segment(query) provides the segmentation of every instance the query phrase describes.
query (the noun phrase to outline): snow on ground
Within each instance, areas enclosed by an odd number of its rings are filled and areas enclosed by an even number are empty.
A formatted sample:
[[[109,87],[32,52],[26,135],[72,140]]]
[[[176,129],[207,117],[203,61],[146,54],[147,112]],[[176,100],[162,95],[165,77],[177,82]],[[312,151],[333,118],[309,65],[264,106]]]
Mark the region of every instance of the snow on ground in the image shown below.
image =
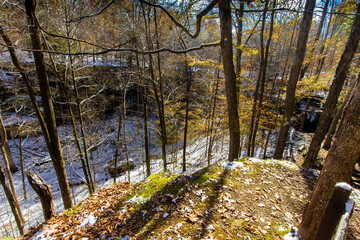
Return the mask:
[[[89,162],[94,166],[96,175],[95,176],[97,184],[96,189],[102,188],[108,185],[113,184],[114,180],[108,173],[107,166],[108,162],[113,158],[115,153],[118,118],[115,116],[105,121],[101,120],[94,122],[92,127],[93,137],[92,141],[94,145],[98,143],[97,149],[92,152],[92,157]],[[58,213],[64,210],[59,187],[54,169],[44,141],[43,136],[27,138],[23,140],[23,149],[25,170],[28,169],[36,172],[48,183],[52,186],[52,190],[56,212]],[[131,183],[140,182],[146,178],[145,167],[143,163],[144,155],[142,133],[142,119],[138,117],[128,117],[126,124],[128,156],[135,163],[136,167],[129,174],[125,174],[117,178],[117,182],[126,181],[130,178]],[[27,198],[25,201],[23,193],[21,170],[12,175],[23,214],[26,220],[25,228],[28,229],[36,226],[43,222],[42,210],[40,202],[34,191],[33,191],[25,178]],[[75,143],[72,136],[72,131],[70,126],[59,126],[58,129],[66,165],[67,175],[70,183],[78,184],[82,182],[83,174],[78,158]],[[187,150],[187,156],[188,168],[185,174],[190,174],[195,171],[204,167],[208,164],[205,159],[206,142],[206,138],[199,138],[192,141]],[[0,192],[0,236],[18,236],[16,225],[11,210],[3,190]],[[155,119],[152,119],[150,126],[152,128],[151,137],[151,153],[154,158],[151,163],[151,173],[154,174],[163,171],[163,166],[160,153],[161,149],[157,146]],[[171,146],[168,146],[168,161],[170,162],[168,166],[169,171],[181,174],[182,150],[171,154],[170,151]],[[88,196],[88,191],[85,184],[70,186],[74,204],[77,204]],[[227,157],[227,144],[222,140],[214,144],[212,163],[216,162]],[[19,139],[9,140],[9,143],[15,163],[20,167],[19,152]],[[123,145],[120,158],[126,160],[126,152]],[[4,117],[7,124],[11,124],[10,120]],[[180,142],[178,148],[182,146]]]

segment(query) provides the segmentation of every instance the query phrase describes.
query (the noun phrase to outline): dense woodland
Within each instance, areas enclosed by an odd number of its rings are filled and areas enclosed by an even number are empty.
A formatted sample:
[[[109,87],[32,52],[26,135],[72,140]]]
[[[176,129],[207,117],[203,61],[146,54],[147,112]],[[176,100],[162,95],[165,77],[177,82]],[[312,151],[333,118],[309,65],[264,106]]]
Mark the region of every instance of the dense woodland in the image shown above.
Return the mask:
[[[353,0],[290,1],[278,0],[235,1],[225,0],[199,1],[195,0],[183,1],[50,0],[5,0],[0,3],[0,47],[1,149],[3,158],[0,168],[0,180],[20,234],[24,233],[25,222],[10,172],[21,171],[24,192],[20,194],[26,199],[25,183],[27,174],[30,182],[31,174],[24,165],[22,142],[29,138],[41,137],[56,174],[64,209],[72,208],[74,204],[67,174],[71,162],[78,162],[87,192],[91,194],[99,189],[94,165],[94,154],[106,140],[110,132],[116,136],[111,143],[113,147],[107,159],[114,183],[119,176],[141,164],[147,177],[153,174],[151,166],[154,159],[161,159],[161,169],[166,172],[177,166],[184,172],[193,166],[187,158],[191,146],[202,138],[205,143],[200,157],[206,166],[214,163],[215,146],[221,144],[226,155],[222,160],[233,161],[241,157],[269,158],[295,160],[292,151],[292,131],[311,132],[312,141],[303,151],[302,167],[323,169],[299,227],[299,234],[305,239],[313,239],[336,182],[349,182],[356,163],[360,157],[360,91],[359,76],[360,2]],[[127,145],[136,134],[141,140],[136,149]],[[127,129],[126,121],[136,121],[137,132]],[[60,126],[67,126],[67,140],[61,139]],[[14,157],[8,143],[15,141],[18,155]],[[318,156],[321,147],[330,151],[325,159]],[[130,161],[128,155],[136,151],[141,153],[141,157]],[[49,206],[51,211],[45,215],[45,221],[54,215],[54,206]],[[116,124],[106,125],[109,118],[116,119]],[[72,151],[64,150],[66,144],[72,145]]]

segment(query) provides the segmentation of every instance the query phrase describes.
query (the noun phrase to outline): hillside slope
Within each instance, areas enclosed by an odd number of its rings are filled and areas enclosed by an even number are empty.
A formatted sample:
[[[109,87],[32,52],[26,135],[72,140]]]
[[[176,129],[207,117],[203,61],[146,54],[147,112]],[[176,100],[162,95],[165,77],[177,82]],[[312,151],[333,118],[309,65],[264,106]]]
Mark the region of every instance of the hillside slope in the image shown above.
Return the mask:
[[[199,171],[190,176],[166,174],[152,175],[146,180],[138,184],[123,183],[103,188],[70,210],[65,211],[59,214],[46,223],[34,229],[21,239],[121,239],[125,240],[130,239],[280,239],[300,222],[303,209],[310,196],[316,177],[316,172],[304,170],[292,163],[285,161],[249,159],[245,158],[232,163],[221,162]],[[358,208],[354,213],[349,231],[352,240],[360,236],[359,221],[359,213]]]

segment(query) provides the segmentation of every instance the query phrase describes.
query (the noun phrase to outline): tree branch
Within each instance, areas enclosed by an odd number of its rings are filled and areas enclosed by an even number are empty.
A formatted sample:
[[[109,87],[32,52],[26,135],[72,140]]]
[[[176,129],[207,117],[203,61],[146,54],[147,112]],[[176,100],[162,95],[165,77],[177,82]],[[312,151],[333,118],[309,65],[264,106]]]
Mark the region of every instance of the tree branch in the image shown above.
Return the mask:
[[[20,50],[30,52],[41,52],[69,56],[90,55],[100,55],[112,52],[130,52],[135,53],[141,55],[146,55],[164,52],[168,52],[177,54],[186,53],[198,50],[209,47],[215,47],[220,46],[220,42],[216,42],[214,43],[202,44],[198,46],[182,50],[173,49],[164,47],[164,48],[157,49],[149,51],[143,51],[139,49],[125,48],[105,48],[105,50],[97,52],[82,52],[68,53],[50,50],[37,50],[25,48],[21,48],[14,45],[10,46]],[[8,47],[8,45],[1,43],[0,42],[0,46],[3,46]]]
[[[97,12],[93,14],[91,14],[84,16],[79,17],[75,19],[70,20],[69,23],[81,21],[85,19],[93,17],[99,15],[103,12],[109,7],[111,6],[114,1],[115,0],[111,0],[108,4]]]
[[[150,6],[158,8],[165,12],[166,14],[174,24],[180,28],[188,35],[192,38],[194,39],[197,38],[200,32],[201,26],[201,21],[204,16],[211,10],[212,10],[219,1],[220,0],[212,0],[212,2],[204,9],[196,15],[196,30],[194,34],[193,34],[182,24],[171,15],[169,11],[162,6],[157,4],[151,3],[147,1],[143,0],[139,0],[140,2]]]

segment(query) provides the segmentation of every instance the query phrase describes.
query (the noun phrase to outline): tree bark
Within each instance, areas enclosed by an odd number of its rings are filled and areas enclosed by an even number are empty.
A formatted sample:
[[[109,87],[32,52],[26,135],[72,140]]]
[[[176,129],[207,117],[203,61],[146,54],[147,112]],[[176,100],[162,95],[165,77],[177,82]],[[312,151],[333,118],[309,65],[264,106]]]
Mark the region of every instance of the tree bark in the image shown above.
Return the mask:
[[[356,12],[357,14],[353,23],[350,34],[343,53],[337,67],[334,79],[329,92],[318,124],[303,165],[305,167],[312,168],[314,165],[323,140],[329,128],[337,104],[338,98],[342,89],[351,61],[353,58],[359,43],[360,37],[360,5],[359,3]]]
[[[19,213],[20,206],[18,206],[16,205],[16,201],[13,195],[11,190],[8,185],[3,167],[1,163],[0,164],[0,181],[3,187],[5,194],[7,198],[12,211],[18,228],[20,234],[23,235],[24,233],[24,229],[23,231],[24,226],[24,222],[22,217],[22,213],[20,211]]]
[[[236,35],[237,43],[235,57],[236,66],[235,64],[236,69],[235,72],[236,72],[237,82],[237,94],[238,98],[240,94],[240,89],[239,87],[241,83],[241,62],[243,50],[242,47],[243,26],[244,8],[244,2],[242,1],[240,1],[240,9],[235,11],[236,15],[237,23],[237,30]]]
[[[22,213],[18,199],[14,183],[12,176],[11,167],[10,168],[9,157],[8,152],[10,152],[10,149],[9,148],[7,152],[5,146],[8,145],[7,137],[5,128],[3,123],[2,120],[1,113],[0,116],[0,132],[2,132],[2,134],[0,134],[0,147],[2,154],[5,166],[5,170],[8,176],[9,182],[13,197],[14,197],[15,206],[17,207],[17,211],[18,211],[21,218],[22,222],[25,222],[25,220],[22,214]]]
[[[215,139],[215,137],[213,133],[214,129],[214,125],[216,108],[217,100],[218,96],[218,91],[220,79],[220,71],[218,68],[217,72],[217,76],[215,80],[214,81],[212,93],[213,97],[214,100],[213,100],[211,112],[209,115],[209,131],[208,129],[209,134],[209,138],[207,152],[207,158],[208,166],[210,166],[211,162],[212,149]],[[221,62],[221,54],[220,57],[219,62]],[[239,152],[240,154],[240,150],[239,148]]]
[[[305,6],[305,10],[301,24],[299,32],[296,51],[294,63],[291,70],[288,82],[287,87],[285,102],[285,107],[282,121],[277,142],[275,151],[274,158],[278,159],[282,159],[283,152],[285,147],[289,129],[291,123],[290,123],[293,112],[295,97],[296,86],[298,81],[301,68],[304,59],[308,37],[311,25],[312,18],[316,0],[307,0]]]
[[[184,65],[186,69],[185,71],[186,77],[186,101],[185,112],[186,110],[185,117],[184,135],[183,142],[183,161],[182,168],[183,172],[186,171],[186,155],[187,137],[188,128],[189,116],[189,108],[190,96],[191,82],[191,78],[189,70],[188,62],[186,59],[186,53],[185,55],[185,60]]]
[[[230,0],[220,0],[218,4],[219,8],[220,23],[221,39],[221,47],[223,59],[223,63],[225,79],[227,106],[229,126],[230,143],[229,150],[228,160],[231,161],[239,157],[240,141],[239,117],[238,112],[238,102],[236,90],[236,77],[234,69],[233,58],[232,36],[231,13]]]
[[[1,138],[5,138],[4,147],[4,149],[7,155],[10,169],[11,172],[14,173],[18,171],[18,168],[15,163],[12,156],[8,142],[4,134],[5,130],[6,131],[4,128],[4,131],[0,131],[0,136]]]
[[[119,153],[121,141],[120,143],[120,140],[122,128],[123,112],[123,107],[124,93],[124,89],[121,89],[120,94],[119,114],[118,126],[116,142],[116,146],[114,162],[114,170],[115,168],[114,177],[114,183],[116,183],[116,180],[118,176],[117,166]]]
[[[250,126],[248,143],[247,154],[249,157],[253,157],[253,139],[255,123],[256,119],[255,118],[257,114],[258,104],[258,100],[260,92],[259,93],[263,74],[264,72],[265,63],[264,42],[263,44],[264,38],[264,32],[266,20],[266,15],[268,8],[268,1],[265,1],[265,5],[264,10],[262,14],[262,21],[260,33],[260,63],[257,81],[256,84],[256,88],[254,94],[253,106],[251,118],[250,122]]]
[[[41,97],[44,110],[44,120],[48,131],[49,143],[48,147],[53,164],[58,180],[64,205],[65,209],[73,207],[68,180],[66,174],[62,151],[57,131],[54,111],[51,98],[49,82],[47,75],[44,54],[40,51],[42,50],[40,34],[35,14],[35,3],[31,0],[25,0],[26,13],[28,19],[31,42],[33,49],[33,54],[35,61],[37,75],[39,83]]]
[[[360,156],[360,150],[359,146],[360,142],[360,107],[360,84],[358,84],[353,95],[350,100],[344,111],[340,125],[336,134],[334,143],[329,152],[317,184],[311,199],[303,214],[303,218],[299,228],[298,235],[303,239],[313,239],[318,228],[334,187],[337,182],[345,182],[349,183],[353,172],[354,167]]]
[[[142,96],[143,108],[144,120],[143,118],[144,124],[144,134],[145,154],[145,159],[147,176],[150,176],[151,174],[150,152],[149,143],[148,124],[148,109],[147,111],[148,103],[148,88],[144,86],[141,87]]]
[[[31,170],[27,172],[27,178],[29,182],[29,183],[38,196],[40,200],[42,205],[43,213],[45,220],[46,221],[55,215],[55,209],[53,201],[53,198],[51,190],[51,186],[42,179],[38,174],[34,173]]]
[[[1,112],[0,115],[0,138],[3,139],[3,147],[7,157],[7,160],[9,164],[10,172],[13,173],[17,171],[19,170],[14,162],[10,149],[7,139],[7,136],[5,127],[3,124],[1,116]]]
[[[342,115],[343,111],[349,100],[351,96],[356,85],[359,84],[360,80],[360,74],[359,74],[357,79],[353,84],[348,90],[347,94],[343,102],[337,111],[333,119],[329,128],[329,130],[324,141],[323,146],[324,149],[328,150],[330,149],[333,136],[335,133],[337,124],[339,121]]]
[[[260,85],[259,98],[258,107],[257,111],[255,115],[255,122],[251,143],[251,156],[253,157],[254,155],[256,138],[260,119],[262,109],[265,86],[267,75],[267,70],[269,55],[269,51],[271,43],[273,32],[274,21],[275,11],[273,10],[272,9],[271,16],[269,34],[269,36],[264,50],[262,46],[262,51],[264,51],[264,58],[263,63],[262,72],[260,76]],[[274,0],[273,5],[273,9],[275,9],[276,4],[276,0]],[[267,5],[267,0],[266,3]]]
[[[151,81],[154,93],[154,96],[159,117],[160,137],[162,153],[163,168],[165,172],[167,170],[166,151],[167,136],[166,135],[166,125],[164,107],[162,88],[161,71],[160,56],[161,55],[157,54],[158,61],[159,83],[158,81],[159,90],[155,81],[155,70],[154,70],[152,54],[149,54],[149,65]],[[146,38],[147,46],[149,50],[153,50],[151,35],[150,30],[150,14],[148,11],[146,16],[144,8],[143,6],[142,8],[145,24]],[[156,26],[155,27],[155,32],[157,35],[157,21],[155,21]],[[157,47],[160,42],[156,41]],[[155,12],[154,11],[156,17],[156,10]],[[158,36],[155,38],[158,39]]]
[[[167,152],[166,154],[167,136],[166,123],[165,114],[165,106],[163,92],[163,84],[161,66],[161,61],[160,54],[159,52],[155,55],[157,55],[157,65],[159,77],[158,75],[159,97],[159,113],[161,132],[162,138],[161,136],[162,145],[161,143],[162,152],[162,156],[164,171],[167,171]],[[157,49],[160,49],[158,30],[158,26],[157,15],[156,9],[154,9],[154,13],[155,33],[156,43]]]
[[[327,10],[330,0],[326,0],[324,6],[322,14],[320,20],[319,24],[315,37],[314,41],[311,45],[307,55],[308,55],[304,65],[301,71],[300,78],[300,79],[304,78],[305,75],[314,57],[315,48],[319,40],[322,30],[327,12]]]

